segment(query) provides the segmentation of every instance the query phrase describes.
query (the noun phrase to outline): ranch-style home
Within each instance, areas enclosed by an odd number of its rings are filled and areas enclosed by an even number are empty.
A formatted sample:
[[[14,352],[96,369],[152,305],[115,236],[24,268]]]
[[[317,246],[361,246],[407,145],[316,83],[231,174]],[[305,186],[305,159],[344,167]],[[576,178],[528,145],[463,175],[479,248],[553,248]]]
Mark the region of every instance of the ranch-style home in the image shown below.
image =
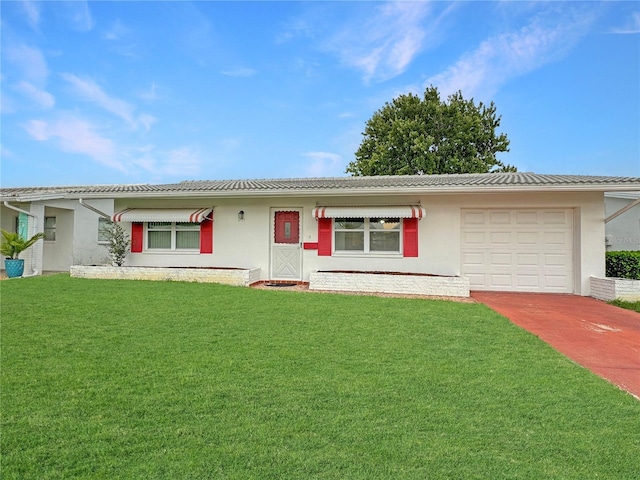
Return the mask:
[[[605,225],[605,192],[640,192],[640,178],[519,173],[206,181],[187,181],[173,184],[105,185],[90,186],[1,188],[1,227],[7,230],[23,229],[29,235],[42,230],[48,237],[27,251],[25,275],[47,271],[68,271],[73,265],[105,265],[109,263],[101,228],[109,221],[119,222],[131,236],[131,250],[126,259],[126,266],[149,267],[190,267],[226,269],[248,269],[255,273],[253,280],[307,282],[318,272],[374,272],[407,273],[467,279],[471,290],[569,293],[590,295],[590,276],[604,277],[606,244]]]

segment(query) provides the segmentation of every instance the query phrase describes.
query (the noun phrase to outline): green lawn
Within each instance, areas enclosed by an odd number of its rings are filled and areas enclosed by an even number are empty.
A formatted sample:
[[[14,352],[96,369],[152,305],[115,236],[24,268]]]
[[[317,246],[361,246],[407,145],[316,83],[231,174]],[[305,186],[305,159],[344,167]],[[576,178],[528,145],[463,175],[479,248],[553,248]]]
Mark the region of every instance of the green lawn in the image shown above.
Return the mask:
[[[640,402],[555,352],[541,341],[480,304],[259,290],[206,284],[86,280],[57,276],[1,281],[1,469],[2,479],[424,479],[493,478],[632,479],[640,476]]]

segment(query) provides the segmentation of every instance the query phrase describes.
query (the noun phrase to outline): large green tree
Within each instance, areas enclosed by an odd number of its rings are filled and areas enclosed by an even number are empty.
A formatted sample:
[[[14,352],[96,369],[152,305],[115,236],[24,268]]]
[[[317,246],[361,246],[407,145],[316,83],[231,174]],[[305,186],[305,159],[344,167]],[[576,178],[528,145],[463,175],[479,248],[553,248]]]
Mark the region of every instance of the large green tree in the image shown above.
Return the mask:
[[[497,116],[494,102],[487,106],[480,102],[477,106],[472,100],[465,100],[460,92],[450,95],[446,101],[441,101],[437,87],[430,87],[425,90],[423,97],[411,94],[401,95],[376,112],[367,122],[362,142],[355,155],[356,159],[347,166],[346,172],[357,176],[478,173],[516,171],[515,167],[503,163],[496,158],[497,152],[508,152],[509,141],[504,133],[496,134],[501,117]]]

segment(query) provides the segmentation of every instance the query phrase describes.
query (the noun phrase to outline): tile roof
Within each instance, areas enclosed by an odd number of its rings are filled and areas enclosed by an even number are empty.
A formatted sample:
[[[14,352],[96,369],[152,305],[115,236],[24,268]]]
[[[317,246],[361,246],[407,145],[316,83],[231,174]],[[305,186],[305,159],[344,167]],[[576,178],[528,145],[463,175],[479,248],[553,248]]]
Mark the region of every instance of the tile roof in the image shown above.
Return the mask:
[[[640,177],[628,177],[567,175],[553,175],[517,172],[511,173],[434,175],[310,178],[226,180],[198,180],[167,184],[145,184],[0,188],[0,196],[4,200],[35,197],[65,197],[72,198],[85,197],[90,198],[140,196],[164,196],[168,194],[188,196],[285,195],[313,194],[317,195],[395,193],[433,193],[513,191],[569,190],[596,191],[640,191]]]

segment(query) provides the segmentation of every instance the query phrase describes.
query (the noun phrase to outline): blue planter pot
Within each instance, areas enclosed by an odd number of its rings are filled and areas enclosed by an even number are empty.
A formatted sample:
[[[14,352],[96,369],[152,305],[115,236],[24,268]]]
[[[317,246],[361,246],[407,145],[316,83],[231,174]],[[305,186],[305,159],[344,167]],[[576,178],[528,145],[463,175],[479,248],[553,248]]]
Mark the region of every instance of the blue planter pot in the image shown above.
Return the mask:
[[[21,277],[24,272],[24,259],[10,259],[6,258],[5,261],[5,267],[6,273],[9,278]]]

